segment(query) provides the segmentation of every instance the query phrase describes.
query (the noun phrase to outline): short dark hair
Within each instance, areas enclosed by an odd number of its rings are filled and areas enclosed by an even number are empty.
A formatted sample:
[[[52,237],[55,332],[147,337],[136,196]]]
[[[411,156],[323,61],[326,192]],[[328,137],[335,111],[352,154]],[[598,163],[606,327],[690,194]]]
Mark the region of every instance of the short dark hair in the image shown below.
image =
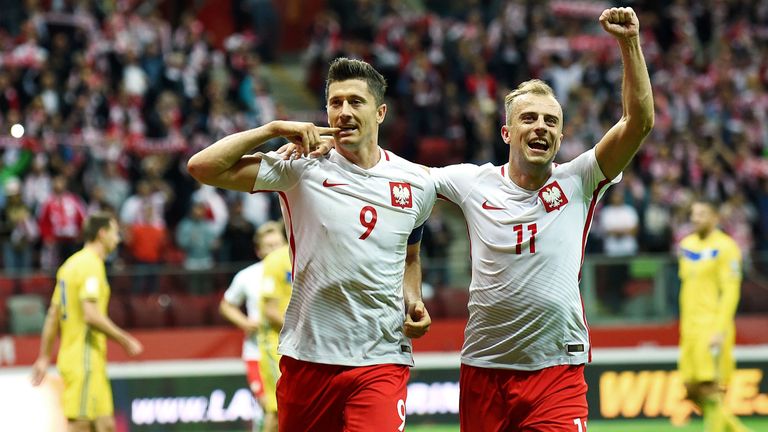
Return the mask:
[[[375,98],[377,105],[383,103],[387,85],[385,78],[368,63],[360,60],[341,57],[333,60],[330,65],[326,82],[326,98],[328,97],[330,84],[336,82],[354,79],[362,80],[366,82],[369,90]]]
[[[112,221],[116,220],[114,214],[107,212],[98,212],[88,216],[83,225],[83,237],[86,243],[96,240],[100,231],[105,228],[109,227]]]

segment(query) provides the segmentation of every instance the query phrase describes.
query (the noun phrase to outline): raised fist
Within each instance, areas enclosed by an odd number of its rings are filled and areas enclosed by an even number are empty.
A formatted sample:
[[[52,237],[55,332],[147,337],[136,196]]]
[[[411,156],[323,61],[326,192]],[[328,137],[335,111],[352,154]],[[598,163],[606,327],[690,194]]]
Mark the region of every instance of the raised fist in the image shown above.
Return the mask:
[[[625,8],[612,8],[604,10],[600,16],[599,21],[605,31],[617,38],[629,38],[639,36],[639,21],[636,14],[632,8],[627,7]]]

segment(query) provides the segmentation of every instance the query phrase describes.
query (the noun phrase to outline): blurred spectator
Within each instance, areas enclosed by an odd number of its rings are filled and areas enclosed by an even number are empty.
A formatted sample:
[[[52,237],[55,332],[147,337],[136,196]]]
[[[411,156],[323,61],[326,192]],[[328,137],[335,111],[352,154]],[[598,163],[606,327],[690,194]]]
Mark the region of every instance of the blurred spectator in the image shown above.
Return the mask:
[[[638,251],[637,234],[639,226],[639,218],[636,209],[625,202],[624,194],[626,189],[618,187],[610,192],[609,202],[601,209],[600,226],[603,236],[603,246],[605,254],[611,257],[624,257],[636,255]],[[603,285],[608,290],[601,295],[613,313],[620,313],[624,297],[624,286],[629,278],[629,268],[626,262],[606,264],[607,270],[604,274],[607,283]]]
[[[166,192],[159,190],[154,190],[153,185],[147,180],[139,180],[136,185],[136,193],[126,199],[120,211],[120,220],[122,224],[132,224],[143,218],[151,217],[151,220],[144,220],[145,223],[160,224],[165,224],[164,212],[168,201]],[[153,210],[150,214],[145,211],[147,205]]]
[[[425,225],[422,242],[425,253],[427,258],[424,263],[425,273],[424,280],[433,286],[441,287],[450,284],[450,274],[448,262],[448,255],[453,236],[443,213],[443,203],[438,203],[433,208],[432,212]]]
[[[159,223],[153,216],[155,210],[150,202],[144,202],[141,210],[143,215],[125,226],[125,237],[124,242],[129,263],[135,267],[132,290],[133,294],[154,293],[158,291],[158,273],[164,260],[164,255],[169,241],[168,230],[164,223]]]
[[[257,259],[252,240],[256,231],[255,226],[243,216],[243,200],[233,200],[229,207],[229,218],[224,229],[221,240],[220,256],[220,260],[226,262],[253,262]],[[263,195],[261,194],[252,194],[255,195]]]
[[[39,153],[35,156],[31,165],[31,169],[24,178],[22,189],[23,200],[28,207],[35,213],[49,197],[52,192],[52,180],[47,168],[48,160],[47,156],[43,153]]]
[[[86,209],[82,199],[68,190],[67,179],[61,175],[57,175],[52,182],[52,194],[42,205],[39,212],[38,220],[42,242],[41,263],[42,268],[54,268],[78,249],[80,240],[81,227],[86,215]]]
[[[20,180],[11,177],[5,184],[6,205],[0,217],[0,238],[3,244],[3,266],[6,273],[13,274],[32,270],[34,246],[39,237],[39,231],[38,226],[30,210],[22,200]]]
[[[205,218],[210,222],[216,236],[221,236],[227,225],[229,217],[229,210],[225,201],[216,188],[208,185],[197,184],[197,190],[192,193],[191,199],[194,204],[203,204],[205,211]]]
[[[194,202],[188,215],[181,220],[176,230],[176,242],[186,255],[183,264],[185,269],[191,271],[187,287],[189,292],[195,294],[204,294],[209,292],[213,289],[207,270],[213,269],[214,261],[213,251],[219,246],[219,240],[213,224],[207,216],[208,208],[204,202]]]
[[[643,247],[644,251],[654,253],[663,253],[670,252],[672,244],[670,226],[672,222],[672,209],[667,200],[665,186],[660,182],[655,182],[651,184],[650,191],[647,201],[643,207],[642,216],[643,223],[639,242]]]

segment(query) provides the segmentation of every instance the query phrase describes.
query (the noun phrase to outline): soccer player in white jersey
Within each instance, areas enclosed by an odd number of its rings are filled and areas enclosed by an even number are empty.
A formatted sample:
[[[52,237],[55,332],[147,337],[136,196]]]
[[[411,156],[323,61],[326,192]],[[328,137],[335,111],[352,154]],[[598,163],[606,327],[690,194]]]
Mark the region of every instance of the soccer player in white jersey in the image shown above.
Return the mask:
[[[632,8],[605,9],[598,21],[618,42],[624,66],[622,96],[623,116],[592,149],[563,165],[552,163],[562,141],[563,112],[550,87],[538,79],[525,82],[505,97],[506,124],[501,127],[502,138],[510,146],[509,163],[501,167],[463,164],[431,170],[439,195],[461,206],[466,218],[471,242],[472,272],[468,320],[462,352],[460,386],[460,430],[468,432],[503,431],[586,431],[588,411],[583,367],[590,359],[590,341],[578,284],[586,239],[597,201],[609,184],[615,183],[655,123],[650,81],[639,42],[639,22]]]
[[[435,201],[435,186],[426,170],[378,147],[378,129],[388,111],[383,99],[386,87],[385,79],[366,62],[341,58],[331,63],[326,84],[328,127],[319,127],[310,123],[279,121],[225,137],[192,157],[187,165],[191,174],[205,184],[242,191],[279,190],[293,261],[293,291],[280,337],[281,373],[277,388],[279,429],[286,432],[323,431],[361,431],[404,430],[406,389],[412,359],[410,338],[423,336],[431,322],[420,295],[421,273],[419,255],[421,228]],[[332,134],[336,150],[324,157],[285,160],[277,154],[249,154],[257,147],[273,137],[284,137],[301,147],[305,155],[324,141],[324,134]]]
[[[242,350],[242,357],[246,365],[246,376],[249,387],[254,397],[261,407],[265,408],[265,388],[259,368],[259,362],[261,358],[257,340],[257,333],[262,323],[260,308],[261,302],[261,288],[263,276],[263,263],[259,261],[239,271],[234,277],[230,285],[223,295],[219,308],[221,315],[245,332]],[[285,245],[286,241],[282,224],[274,221],[268,221],[261,225],[253,239],[257,257],[262,259],[271,252]],[[277,429],[277,414],[265,409],[263,422],[266,430]],[[258,422],[254,422],[252,430],[260,430]],[[245,303],[247,315],[240,310]]]

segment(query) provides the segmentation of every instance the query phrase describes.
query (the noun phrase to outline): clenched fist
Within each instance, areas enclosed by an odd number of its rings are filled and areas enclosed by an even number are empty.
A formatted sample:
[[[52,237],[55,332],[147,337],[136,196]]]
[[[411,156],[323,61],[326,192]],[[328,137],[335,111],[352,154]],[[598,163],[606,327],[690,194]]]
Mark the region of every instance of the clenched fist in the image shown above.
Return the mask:
[[[617,38],[624,39],[639,36],[639,21],[636,14],[632,8],[627,7],[625,8],[612,8],[604,10],[600,16],[599,21],[605,31]]]

